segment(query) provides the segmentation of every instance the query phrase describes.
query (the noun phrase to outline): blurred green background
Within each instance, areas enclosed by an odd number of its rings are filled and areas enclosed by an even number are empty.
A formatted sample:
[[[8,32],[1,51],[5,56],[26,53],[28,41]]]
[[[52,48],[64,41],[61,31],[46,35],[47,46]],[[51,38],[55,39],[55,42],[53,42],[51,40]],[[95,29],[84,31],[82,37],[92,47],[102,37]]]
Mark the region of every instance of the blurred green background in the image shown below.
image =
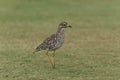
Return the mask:
[[[120,78],[120,21],[120,0],[0,0],[0,80],[119,80]],[[56,52],[56,69],[52,70],[49,65],[45,55],[44,56],[45,51],[40,52],[37,54],[32,54],[32,52],[36,46],[42,42],[48,36],[56,31],[58,24],[62,21],[66,21],[74,27],[71,29],[66,29],[66,38],[63,47]]]

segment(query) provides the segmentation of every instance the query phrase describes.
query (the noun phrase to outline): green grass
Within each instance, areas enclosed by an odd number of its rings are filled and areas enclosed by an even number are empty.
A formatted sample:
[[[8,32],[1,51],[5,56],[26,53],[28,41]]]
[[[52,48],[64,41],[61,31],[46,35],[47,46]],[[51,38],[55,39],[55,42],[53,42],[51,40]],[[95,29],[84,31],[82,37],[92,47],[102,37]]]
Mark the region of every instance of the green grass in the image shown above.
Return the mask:
[[[0,80],[119,80],[120,78],[120,22],[120,0],[45,0],[0,0]],[[67,21],[74,27],[71,29],[66,29],[66,38],[63,47],[56,52],[56,69],[51,70],[45,55],[45,51],[41,52],[37,54],[32,54],[32,52],[36,46],[44,40],[48,36],[56,31],[58,23],[62,21]]]

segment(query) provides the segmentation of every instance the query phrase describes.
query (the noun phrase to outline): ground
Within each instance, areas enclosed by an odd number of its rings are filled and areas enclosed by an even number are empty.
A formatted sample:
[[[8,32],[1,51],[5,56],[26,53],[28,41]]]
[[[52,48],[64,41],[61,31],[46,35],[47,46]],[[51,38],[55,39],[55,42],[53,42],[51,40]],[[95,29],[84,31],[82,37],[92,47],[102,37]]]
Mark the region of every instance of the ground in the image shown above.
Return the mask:
[[[119,80],[120,78],[120,22],[120,0],[45,0],[0,0],[0,80]],[[66,36],[64,45],[60,49],[56,51],[56,69],[50,69],[50,65],[48,63],[47,58],[44,53],[46,51],[39,52],[36,54],[32,54],[32,52],[38,44],[39,44],[47,37],[52,33],[56,32],[58,24],[62,21],[66,21],[74,27],[65,30]]]

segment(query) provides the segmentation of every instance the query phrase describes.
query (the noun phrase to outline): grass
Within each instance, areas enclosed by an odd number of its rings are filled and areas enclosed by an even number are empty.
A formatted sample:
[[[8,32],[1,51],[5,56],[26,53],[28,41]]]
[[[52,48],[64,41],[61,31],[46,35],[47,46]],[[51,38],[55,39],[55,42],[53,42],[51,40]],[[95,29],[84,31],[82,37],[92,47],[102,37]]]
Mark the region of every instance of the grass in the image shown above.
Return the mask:
[[[119,0],[59,0],[61,1],[53,0],[11,0],[12,1],[4,0],[0,0],[0,80],[119,80],[120,78],[120,40],[120,9]],[[66,29],[66,38],[63,47],[56,52],[56,69],[53,70],[48,67],[50,67],[45,56],[44,51],[34,55],[32,52],[36,46],[44,40],[48,36],[56,31],[58,23],[62,21],[67,21],[74,27],[71,29]]]

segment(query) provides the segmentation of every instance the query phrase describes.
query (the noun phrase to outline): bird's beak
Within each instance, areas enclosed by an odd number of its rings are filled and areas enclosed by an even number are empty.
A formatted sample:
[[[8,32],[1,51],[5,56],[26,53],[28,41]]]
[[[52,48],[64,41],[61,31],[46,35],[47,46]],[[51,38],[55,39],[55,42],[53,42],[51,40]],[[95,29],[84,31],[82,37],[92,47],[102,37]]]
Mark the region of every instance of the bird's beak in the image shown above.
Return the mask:
[[[73,26],[69,25],[66,27],[73,28],[71,27]]]

